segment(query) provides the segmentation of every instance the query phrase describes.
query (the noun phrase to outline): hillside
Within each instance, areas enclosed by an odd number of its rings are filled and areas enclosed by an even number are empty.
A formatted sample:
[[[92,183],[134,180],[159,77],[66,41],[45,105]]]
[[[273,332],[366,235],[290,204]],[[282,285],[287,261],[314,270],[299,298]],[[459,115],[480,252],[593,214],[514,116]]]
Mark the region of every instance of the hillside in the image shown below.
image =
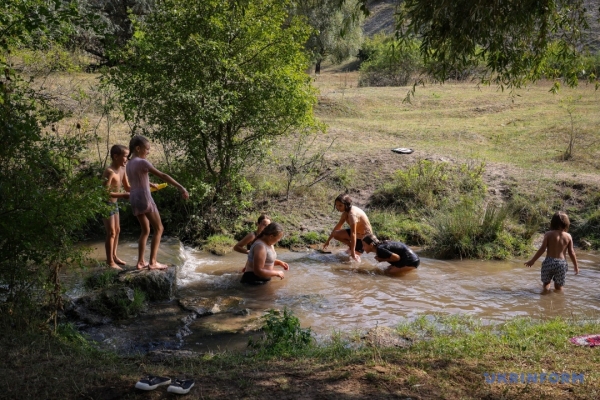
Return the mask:
[[[373,0],[368,2],[368,7],[370,14],[366,19],[363,26],[364,35],[369,38],[378,33],[393,33],[395,24],[394,17],[397,4],[401,4],[401,0]],[[584,38],[582,42],[583,49],[594,53],[600,49],[600,23],[599,19],[600,15],[600,0],[585,0],[586,7],[590,17],[589,19],[590,27],[584,30]]]

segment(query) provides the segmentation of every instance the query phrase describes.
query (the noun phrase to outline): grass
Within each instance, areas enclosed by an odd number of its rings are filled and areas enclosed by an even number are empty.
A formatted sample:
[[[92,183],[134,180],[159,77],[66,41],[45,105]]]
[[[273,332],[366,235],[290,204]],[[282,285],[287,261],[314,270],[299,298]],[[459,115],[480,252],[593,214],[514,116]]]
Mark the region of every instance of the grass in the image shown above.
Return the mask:
[[[203,244],[202,249],[216,255],[224,255],[229,253],[233,251],[233,246],[238,242],[233,238],[226,235],[219,235],[213,235],[208,237],[205,243]]]
[[[299,398],[365,398],[479,399],[483,398],[538,399],[596,399],[600,394],[600,354],[596,349],[571,345],[568,337],[600,331],[599,322],[558,318],[542,321],[519,317],[494,326],[470,317],[449,316],[421,316],[396,328],[398,334],[411,340],[413,344],[406,348],[382,347],[335,334],[325,343],[304,347],[284,356],[278,352],[214,353],[182,358],[168,358],[159,363],[143,356],[123,357],[100,351],[80,340],[66,327],[62,336],[34,335],[26,332],[16,335],[5,329],[1,336],[0,397],[9,398],[137,398],[140,394],[132,386],[145,373],[174,377],[195,378],[196,384],[190,394],[191,398]],[[584,383],[554,384],[550,383],[522,384],[487,383],[484,374],[538,373],[584,373]],[[144,394],[153,398],[168,398],[165,389]],[[21,378],[24,372],[36,378],[23,385]]]

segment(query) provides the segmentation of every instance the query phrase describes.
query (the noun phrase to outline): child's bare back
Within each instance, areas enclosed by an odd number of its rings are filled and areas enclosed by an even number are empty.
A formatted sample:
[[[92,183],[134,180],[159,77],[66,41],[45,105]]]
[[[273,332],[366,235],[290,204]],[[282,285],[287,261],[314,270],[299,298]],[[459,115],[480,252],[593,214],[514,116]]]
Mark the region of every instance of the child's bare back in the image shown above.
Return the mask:
[[[575,274],[577,275],[579,271],[578,264],[571,235],[567,233],[570,223],[567,215],[562,212],[556,212],[552,218],[550,226],[551,230],[545,233],[542,244],[534,256],[524,264],[530,268],[545,252],[546,254],[541,271],[541,279],[544,286],[544,290],[548,290],[550,284],[553,279],[556,290],[561,290],[565,283],[565,278],[568,267],[566,259],[567,252],[573,264]]]
[[[546,257],[550,257],[560,259],[565,259],[569,247],[572,243],[572,238],[570,234],[561,230],[553,230],[545,233],[544,240],[546,243]]]

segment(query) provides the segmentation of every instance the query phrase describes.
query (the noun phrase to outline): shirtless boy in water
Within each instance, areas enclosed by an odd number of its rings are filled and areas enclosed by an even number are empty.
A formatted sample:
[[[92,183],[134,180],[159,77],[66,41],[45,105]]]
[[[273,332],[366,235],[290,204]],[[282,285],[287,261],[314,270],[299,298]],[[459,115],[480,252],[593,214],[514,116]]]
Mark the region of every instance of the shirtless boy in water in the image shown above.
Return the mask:
[[[541,279],[544,285],[544,291],[549,289],[551,281],[554,280],[555,290],[560,291],[565,283],[566,274],[568,267],[566,259],[566,253],[568,252],[573,264],[576,276],[579,272],[578,264],[573,247],[573,241],[571,235],[567,233],[570,223],[568,216],[563,212],[557,212],[552,217],[550,226],[551,230],[545,233],[542,244],[536,254],[530,260],[525,263],[526,267],[531,267],[539,257],[547,251],[546,256],[542,264],[541,273]]]
[[[117,256],[117,252],[120,230],[119,206],[117,202],[119,198],[128,200],[130,187],[125,171],[129,150],[124,145],[113,145],[110,151],[111,165],[104,170],[102,177],[103,183],[105,187],[109,192],[109,196],[108,204],[112,207],[108,217],[103,219],[106,231],[105,249],[107,258],[107,265],[112,269],[122,270],[121,265],[127,264]],[[126,192],[120,191],[123,187]]]
[[[340,220],[333,229],[322,249],[327,248],[332,238],[337,240],[349,246],[348,252],[351,258],[360,262],[360,256],[364,251],[362,244],[362,238],[368,234],[373,233],[369,220],[364,211],[357,207],[352,205],[352,200],[348,194],[340,194],[335,201],[335,208],[342,213]],[[348,224],[350,228],[342,229],[344,222]]]

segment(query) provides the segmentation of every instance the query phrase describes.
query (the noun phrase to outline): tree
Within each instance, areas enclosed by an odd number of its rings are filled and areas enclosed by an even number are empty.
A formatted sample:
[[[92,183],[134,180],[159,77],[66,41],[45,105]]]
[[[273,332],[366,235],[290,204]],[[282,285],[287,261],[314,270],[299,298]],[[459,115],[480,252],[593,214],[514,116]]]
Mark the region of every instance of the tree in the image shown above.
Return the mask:
[[[322,62],[329,58],[339,63],[351,56],[356,55],[362,43],[362,30],[361,25],[364,15],[356,12],[358,5],[357,0],[295,0],[293,10],[295,14],[304,16],[313,30],[305,45],[311,56],[311,60],[315,65],[315,73],[319,75]]]
[[[556,72],[543,67],[553,43],[563,68],[560,74],[569,85],[576,85],[581,71],[578,64],[578,55],[580,50],[581,30],[588,27],[588,18],[583,0],[544,0],[500,1],[492,2],[481,0],[407,0],[403,3],[397,26],[398,34],[404,38],[417,36],[422,37],[421,54],[431,67],[428,72],[440,81],[446,80],[450,71],[468,68],[483,63],[486,72],[481,77],[482,82],[496,84],[503,88],[517,88],[526,83],[545,77],[555,78]]]
[[[10,48],[19,45],[38,45],[62,39],[78,15],[72,4],[60,1],[23,0],[16,2],[4,2],[1,7],[0,20],[0,64],[4,72],[0,80],[0,183],[0,286],[3,292],[3,300],[0,304],[0,317],[21,328],[20,322],[36,321],[40,311],[39,302],[49,300],[52,320],[56,328],[56,311],[61,305],[62,296],[59,274],[63,266],[81,261],[84,253],[74,246],[78,232],[100,211],[106,194],[95,175],[81,168],[79,156],[89,138],[60,133],[53,127],[64,115],[50,104],[47,98],[34,90],[11,67]]]
[[[175,151],[174,156],[187,170],[192,171],[212,187],[217,197],[236,196],[236,180],[246,163],[257,158],[270,144],[273,139],[314,124],[312,108],[316,100],[309,78],[304,72],[308,64],[302,48],[308,35],[308,27],[298,18],[289,18],[287,11],[288,2],[275,0],[234,1],[210,0],[166,0],[157,5],[155,12],[139,23],[133,39],[121,55],[123,62],[109,73],[108,81],[117,87],[127,118],[147,136],[159,140]]]

